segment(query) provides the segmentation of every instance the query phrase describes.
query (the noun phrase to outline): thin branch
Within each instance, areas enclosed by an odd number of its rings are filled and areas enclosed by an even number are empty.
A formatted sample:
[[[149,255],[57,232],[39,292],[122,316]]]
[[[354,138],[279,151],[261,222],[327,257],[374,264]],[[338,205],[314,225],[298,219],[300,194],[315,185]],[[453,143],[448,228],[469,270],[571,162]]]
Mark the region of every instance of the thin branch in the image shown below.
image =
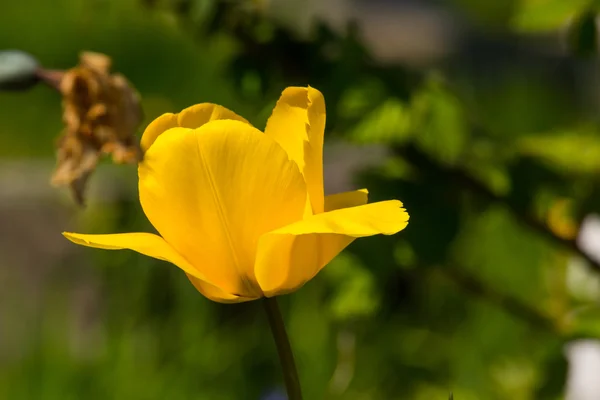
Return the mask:
[[[452,166],[446,165],[434,160],[429,156],[412,145],[396,148],[396,151],[406,160],[416,166],[424,170],[432,170],[449,181],[455,182],[470,192],[490,202],[501,204],[514,216],[516,220],[547,239],[578,255],[585,260],[590,269],[597,273],[600,273],[600,264],[582,249],[580,248],[575,239],[568,239],[560,237],[550,230],[544,222],[540,220],[530,213],[523,210],[510,198],[496,194],[480,182],[475,179],[462,169]]]
[[[432,269],[449,280],[466,292],[482,299],[527,322],[534,327],[542,329],[556,334],[560,334],[557,324],[548,316],[517,298],[501,292],[487,284],[478,278],[466,272],[463,268],[459,268],[455,266],[445,265],[442,267]]]
[[[48,86],[60,92],[60,84],[65,74],[65,71],[57,70],[49,70],[40,68],[36,71],[36,75],[40,81],[44,83]]]

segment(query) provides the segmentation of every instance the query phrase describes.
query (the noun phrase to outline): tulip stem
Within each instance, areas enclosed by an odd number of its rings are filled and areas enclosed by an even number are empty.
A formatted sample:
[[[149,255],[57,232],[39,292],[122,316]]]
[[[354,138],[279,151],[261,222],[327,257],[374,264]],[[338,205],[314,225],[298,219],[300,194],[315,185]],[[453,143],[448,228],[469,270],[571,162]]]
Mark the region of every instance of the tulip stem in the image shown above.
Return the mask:
[[[300,384],[292,350],[279,307],[275,297],[269,298],[265,297],[263,302],[271,330],[277,349],[284,377],[288,400],[302,400],[302,396]]]

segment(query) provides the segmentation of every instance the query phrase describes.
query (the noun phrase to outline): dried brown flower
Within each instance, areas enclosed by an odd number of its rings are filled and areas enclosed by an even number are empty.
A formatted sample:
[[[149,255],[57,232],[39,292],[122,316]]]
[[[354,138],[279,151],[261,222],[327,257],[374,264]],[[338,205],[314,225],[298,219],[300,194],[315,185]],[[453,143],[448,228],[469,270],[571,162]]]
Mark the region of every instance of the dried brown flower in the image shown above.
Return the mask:
[[[78,204],[84,204],[84,191],[88,178],[95,169],[101,155],[105,153],[111,154],[115,163],[135,163],[141,159],[141,153],[135,133],[142,120],[142,113],[139,96],[123,75],[110,73],[111,59],[102,53],[83,52],[80,56],[80,62],[78,66],[64,72],[45,71],[46,82],[54,81],[63,97],[63,118],[65,128],[58,141],[57,152],[57,166],[52,178],[52,184],[59,186],[69,186]]]

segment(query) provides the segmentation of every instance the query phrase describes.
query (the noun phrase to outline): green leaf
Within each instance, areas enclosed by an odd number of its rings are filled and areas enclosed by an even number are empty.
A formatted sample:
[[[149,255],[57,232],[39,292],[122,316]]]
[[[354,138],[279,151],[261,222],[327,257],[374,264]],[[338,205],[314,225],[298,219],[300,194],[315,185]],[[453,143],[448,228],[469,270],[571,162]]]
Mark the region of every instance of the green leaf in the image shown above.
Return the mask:
[[[544,293],[544,287],[541,282],[545,269],[545,258],[552,250],[552,246],[536,235],[522,228],[519,221],[514,219],[502,207],[491,207],[484,212],[471,215],[468,222],[464,223],[461,233],[453,245],[453,254],[460,255],[460,264],[466,273],[472,273],[476,277],[496,288],[501,288],[503,293],[514,296],[525,302],[538,302]]]
[[[410,125],[410,112],[402,102],[393,98],[389,98],[380,105],[359,122],[350,132],[350,138],[357,142],[364,143],[398,144],[404,142],[409,139],[411,134]]]
[[[468,127],[465,113],[459,100],[445,88],[441,80],[434,77],[413,97],[411,106],[412,128],[419,146],[428,153],[446,163],[453,164],[458,161],[467,140]]]
[[[566,171],[578,173],[591,173],[600,171],[600,139],[597,133],[589,130],[583,130],[581,131],[569,131],[558,133],[554,135],[537,136],[532,136],[524,137],[517,141],[516,147],[521,154],[535,157],[545,162],[550,166],[560,171]]]
[[[331,262],[324,271],[324,275],[331,279],[334,284],[335,291],[330,304],[330,309],[335,319],[344,321],[371,315],[377,310],[380,304],[380,296],[373,277],[372,273],[365,269],[359,259],[347,253],[342,253]]]
[[[385,84],[381,81],[377,79],[365,79],[364,81],[356,83],[351,87],[345,89],[339,101],[337,108],[338,115],[342,118],[354,119],[358,116],[364,115],[374,109],[374,105],[378,105],[386,99],[386,92]]]
[[[574,337],[587,337],[600,338],[600,307],[594,304],[580,308],[571,312],[567,321],[570,334]]]
[[[534,33],[552,31],[560,28],[566,24],[570,19],[583,12],[590,4],[590,0],[522,0],[519,8],[513,19],[512,25],[517,31]]]

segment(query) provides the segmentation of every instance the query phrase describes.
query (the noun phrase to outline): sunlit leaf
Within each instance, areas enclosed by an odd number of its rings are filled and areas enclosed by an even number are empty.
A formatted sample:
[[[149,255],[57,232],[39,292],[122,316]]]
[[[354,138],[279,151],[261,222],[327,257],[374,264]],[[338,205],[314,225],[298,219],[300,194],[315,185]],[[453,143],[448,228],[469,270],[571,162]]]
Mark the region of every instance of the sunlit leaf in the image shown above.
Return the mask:
[[[600,171],[600,137],[597,133],[586,131],[580,132],[572,131],[552,135],[524,137],[517,141],[517,147],[520,153],[524,155],[533,156],[549,164],[550,166],[559,170],[580,173],[591,173]]]
[[[600,307],[595,304],[591,304],[588,306],[580,307],[572,312],[568,317],[567,321],[566,321],[568,328],[570,334],[575,337],[589,337],[600,338]]]
[[[322,273],[334,282],[334,294],[331,300],[330,309],[335,319],[340,320],[350,320],[361,317],[372,315],[379,305],[380,301],[380,296],[376,286],[372,273],[365,269],[360,261],[356,258],[347,253],[341,253]]]
[[[422,89],[415,94],[411,105],[412,129],[418,144],[429,153],[434,155],[446,163],[455,163],[462,152],[468,136],[466,118],[462,105],[456,97],[444,88],[441,82],[433,76]]]
[[[519,221],[510,217],[505,210],[497,207],[491,207],[486,212],[472,216],[469,222],[465,221],[461,234],[454,247],[455,254],[461,254],[460,264],[480,278],[485,282],[490,282],[496,288],[501,288],[504,293],[508,293],[522,299],[539,302],[545,290],[542,280],[544,273],[544,263],[551,247],[535,234],[523,229]]]
[[[391,98],[384,102],[359,122],[350,132],[350,138],[360,143],[371,143],[398,144],[407,140],[411,136],[410,123],[410,112],[404,104],[397,99]]]
[[[586,8],[590,4],[590,0],[521,0],[521,4],[516,13],[513,20],[513,26],[516,30],[524,32],[539,32],[555,30],[564,26],[568,21]]]
[[[374,106],[385,100],[385,87],[384,83],[376,79],[368,79],[353,86],[345,89],[337,107],[337,111],[340,117],[344,118],[355,119],[362,117],[364,113],[367,113],[374,108]]]

